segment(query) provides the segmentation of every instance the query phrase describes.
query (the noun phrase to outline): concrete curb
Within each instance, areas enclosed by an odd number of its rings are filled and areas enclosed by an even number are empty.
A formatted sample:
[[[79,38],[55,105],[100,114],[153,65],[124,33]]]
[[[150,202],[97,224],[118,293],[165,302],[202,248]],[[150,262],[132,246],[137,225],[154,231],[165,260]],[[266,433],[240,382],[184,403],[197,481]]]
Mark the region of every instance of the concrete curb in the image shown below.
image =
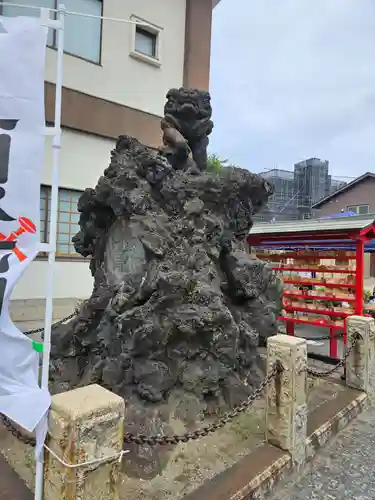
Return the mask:
[[[264,443],[229,469],[220,474],[186,497],[186,500],[263,500],[273,489],[279,481],[295,470],[290,455],[268,444]],[[328,442],[330,438],[342,430],[367,407],[367,394],[351,389],[346,389],[336,397],[310,413],[308,422],[307,455],[307,460],[300,468],[313,458],[317,451]]]

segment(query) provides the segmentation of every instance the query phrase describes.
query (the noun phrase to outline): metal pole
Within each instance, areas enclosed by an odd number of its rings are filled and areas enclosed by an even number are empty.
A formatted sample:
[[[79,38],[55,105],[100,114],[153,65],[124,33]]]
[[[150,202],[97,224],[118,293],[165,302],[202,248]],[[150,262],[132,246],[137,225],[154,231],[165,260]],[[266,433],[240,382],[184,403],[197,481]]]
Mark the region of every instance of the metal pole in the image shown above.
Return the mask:
[[[356,270],[355,293],[355,314],[361,316],[363,315],[364,311],[363,301],[364,279],[364,240],[357,240],[356,245]]]
[[[286,209],[301,191],[302,189],[301,187],[292,197],[282,208],[275,216],[272,220],[273,224],[274,223],[276,222],[276,218]]]
[[[54,267],[56,251],[56,241],[58,198],[60,153],[61,143],[61,112],[63,68],[64,27],[65,5],[58,5],[57,18],[60,24],[57,30],[57,65],[56,82],[55,105],[55,121],[54,125],[55,131],[52,144],[53,150],[52,180],[51,199],[51,211],[49,242],[46,301],[44,335],[41,388],[48,390],[50,353],[51,343],[51,330],[52,324]],[[39,453],[36,462],[36,467],[35,500],[43,500],[43,453]]]

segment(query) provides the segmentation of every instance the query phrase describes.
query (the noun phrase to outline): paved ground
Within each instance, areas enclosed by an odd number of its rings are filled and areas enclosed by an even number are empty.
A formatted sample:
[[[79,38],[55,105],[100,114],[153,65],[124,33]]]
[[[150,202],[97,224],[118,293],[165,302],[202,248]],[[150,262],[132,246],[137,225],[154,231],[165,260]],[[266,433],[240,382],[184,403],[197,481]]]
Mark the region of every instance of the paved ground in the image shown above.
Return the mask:
[[[34,496],[6,461],[4,457],[0,453],[0,500],[32,500]]]
[[[349,427],[339,434],[329,446],[321,450],[311,465],[307,467],[298,478],[295,474],[285,480],[289,482],[281,486],[274,494],[270,496],[268,500],[375,500],[375,408],[370,408],[356,419]]]

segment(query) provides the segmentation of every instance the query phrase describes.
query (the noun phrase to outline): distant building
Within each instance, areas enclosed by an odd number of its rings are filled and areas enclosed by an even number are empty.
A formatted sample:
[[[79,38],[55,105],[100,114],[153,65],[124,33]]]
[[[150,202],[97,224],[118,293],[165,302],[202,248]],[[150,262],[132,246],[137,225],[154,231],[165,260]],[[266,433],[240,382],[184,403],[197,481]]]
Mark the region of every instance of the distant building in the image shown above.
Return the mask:
[[[273,169],[269,171],[259,174],[274,186],[274,194],[270,197],[266,208],[259,215],[258,219],[265,221],[271,220],[277,215],[277,220],[294,220],[296,215],[295,204],[293,199],[294,193],[294,173],[290,171],[279,169]]]
[[[311,158],[295,164],[294,169],[294,180],[296,196],[296,207],[299,219],[309,218],[313,216],[312,206],[321,199],[326,197],[330,192],[330,180],[328,172],[329,162],[321,160],[317,158]]]
[[[317,158],[311,158],[294,164],[294,172],[276,168],[259,174],[270,182],[274,187],[274,193],[270,198],[266,207],[254,218],[263,221],[272,221],[275,217],[278,222],[283,221],[303,219],[315,217],[318,214],[314,206],[321,200],[345,187],[348,183],[332,177],[328,172],[330,162],[321,160]]]
[[[362,215],[375,213],[375,174],[368,172],[347,183],[338,190],[317,202],[312,209],[317,211],[319,217],[321,217],[338,214],[343,210],[353,212],[359,215]],[[375,277],[375,254],[365,254],[365,276]]]
[[[341,210],[350,211],[360,215],[370,213],[375,213],[375,174],[368,172],[355,179],[338,190],[315,203],[312,208],[319,211],[319,217],[323,216],[338,214]]]
[[[347,182],[339,180],[339,179],[332,178],[332,176],[329,176],[330,180],[330,190],[329,194],[331,194],[339,190],[344,187],[347,183]]]

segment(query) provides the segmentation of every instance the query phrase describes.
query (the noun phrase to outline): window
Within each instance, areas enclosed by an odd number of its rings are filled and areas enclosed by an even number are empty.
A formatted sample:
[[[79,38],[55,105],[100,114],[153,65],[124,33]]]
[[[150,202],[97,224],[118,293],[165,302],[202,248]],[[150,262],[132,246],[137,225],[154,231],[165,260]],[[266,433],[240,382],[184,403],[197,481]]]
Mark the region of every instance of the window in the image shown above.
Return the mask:
[[[102,0],[64,0],[63,3],[68,11],[83,13],[93,17],[86,17],[66,14],[65,19],[64,51],[70,54],[96,63],[100,63],[101,49],[101,37],[102,21],[100,17],[102,14]],[[7,3],[14,3],[14,6],[2,5],[0,0],[0,7],[4,16],[18,16],[22,15],[35,16],[39,16],[41,12],[36,9],[29,9],[17,7],[18,0],[6,0]],[[60,0],[27,0],[20,2],[24,5],[43,7],[53,9],[57,9]],[[48,36],[48,47],[57,48],[57,35],[56,30],[49,29]]]
[[[11,5],[2,5],[2,0],[0,0],[0,14],[7,17],[25,16],[36,17],[40,17],[40,10],[31,7],[37,7],[55,9],[55,0],[27,0],[20,2],[16,0],[6,0],[6,4],[16,4],[15,6]],[[47,46],[53,47],[55,34],[53,33],[56,31],[50,28],[48,30]],[[30,8],[16,6],[20,4],[27,6],[31,5]]]
[[[139,26],[136,26],[135,45],[135,51],[150,57],[156,58],[157,35],[146,30]]]
[[[40,205],[40,241],[44,243],[48,242],[49,231],[48,230],[48,226],[50,218],[50,188],[42,186],[41,188]]]
[[[369,205],[353,205],[347,207],[347,210],[355,213],[359,215],[369,214]]]
[[[58,204],[57,229],[57,240],[56,255],[66,257],[76,257],[80,255],[75,251],[72,241],[73,236],[79,231],[79,214],[77,208],[78,200],[82,193],[81,191],[63,189],[59,189]],[[41,221],[41,232],[40,236],[42,242],[48,242],[49,236],[49,227],[51,208],[51,188],[43,186],[41,190],[41,205],[40,209]]]
[[[160,36],[162,29],[159,27],[139,18],[132,16],[130,20],[134,21],[132,32],[132,45],[130,55],[132,57],[155,66],[159,67],[161,62],[161,45]]]
[[[101,49],[101,39],[102,21],[100,17],[102,14],[102,0],[64,0],[63,3],[68,11],[78,12],[98,17],[86,17],[74,15],[66,15],[65,20],[64,49],[66,52],[96,63],[100,63]]]

